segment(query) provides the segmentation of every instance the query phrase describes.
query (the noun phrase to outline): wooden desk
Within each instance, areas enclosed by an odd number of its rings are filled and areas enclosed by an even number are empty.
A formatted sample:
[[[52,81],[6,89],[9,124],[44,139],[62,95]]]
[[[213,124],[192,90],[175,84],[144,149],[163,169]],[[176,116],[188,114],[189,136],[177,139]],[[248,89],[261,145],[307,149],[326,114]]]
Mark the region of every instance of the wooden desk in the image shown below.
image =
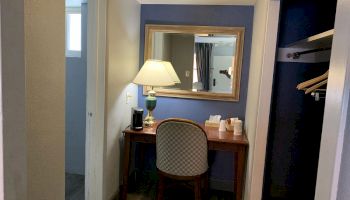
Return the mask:
[[[248,142],[246,135],[244,134],[241,136],[234,136],[232,132],[219,132],[217,128],[207,128],[203,127],[207,134],[208,142],[208,146],[209,150],[227,151],[231,151],[234,155],[234,186],[233,190],[236,195],[236,200],[242,200],[242,192],[244,180],[244,174],[246,158],[247,154]],[[123,172],[123,182],[121,188],[121,199],[126,200],[127,198],[128,184],[129,172],[130,156],[130,152],[131,142],[150,143],[155,144],[156,140],[155,133],[156,133],[157,123],[153,127],[149,127],[139,131],[136,131],[129,129],[124,130],[124,149]]]

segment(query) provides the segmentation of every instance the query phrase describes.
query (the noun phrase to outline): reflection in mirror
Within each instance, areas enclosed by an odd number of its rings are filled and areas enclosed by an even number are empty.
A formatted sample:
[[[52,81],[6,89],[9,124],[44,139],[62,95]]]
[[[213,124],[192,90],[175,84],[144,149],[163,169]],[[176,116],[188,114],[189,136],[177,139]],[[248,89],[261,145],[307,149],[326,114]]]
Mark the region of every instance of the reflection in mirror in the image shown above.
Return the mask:
[[[202,91],[222,93],[232,93],[232,71],[234,67],[236,36],[232,35],[197,34],[168,33],[156,32],[154,33],[152,59],[166,60],[171,62],[180,78],[182,82],[167,88],[176,89],[198,91]]]
[[[243,37],[244,29],[232,27],[211,27],[189,26],[153,25],[146,25],[145,59],[154,59],[167,61],[171,62],[181,82],[169,87],[156,88],[158,94],[162,96],[170,96],[190,98],[200,98],[218,100],[238,101],[239,97],[239,88],[243,43]]]

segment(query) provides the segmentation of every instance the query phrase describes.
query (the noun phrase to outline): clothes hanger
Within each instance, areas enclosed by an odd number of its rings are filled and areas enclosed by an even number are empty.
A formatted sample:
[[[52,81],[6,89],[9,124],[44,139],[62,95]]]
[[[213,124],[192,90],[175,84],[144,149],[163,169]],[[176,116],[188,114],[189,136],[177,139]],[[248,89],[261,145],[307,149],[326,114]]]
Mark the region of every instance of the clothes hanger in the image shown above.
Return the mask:
[[[328,78],[328,76],[329,70],[326,71],[328,72],[326,72],[320,76],[314,78],[307,81],[305,81],[297,85],[297,89],[302,90],[310,86],[320,82],[320,81],[324,81],[323,80]]]
[[[320,87],[326,84],[327,84],[328,80],[328,79],[324,80],[323,81],[316,84],[305,90],[305,94],[308,94],[314,91]]]

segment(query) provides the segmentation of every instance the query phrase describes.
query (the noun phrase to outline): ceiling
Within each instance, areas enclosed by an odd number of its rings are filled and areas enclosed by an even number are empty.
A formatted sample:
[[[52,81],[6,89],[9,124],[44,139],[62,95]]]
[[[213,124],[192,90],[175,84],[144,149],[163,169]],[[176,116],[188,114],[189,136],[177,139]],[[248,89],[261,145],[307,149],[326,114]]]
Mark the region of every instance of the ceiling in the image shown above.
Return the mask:
[[[136,0],[142,4],[180,4],[199,5],[254,5],[257,0]],[[87,0],[65,0],[66,2],[66,7],[80,7],[82,2],[87,2]]]
[[[183,4],[202,5],[254,5],[257,0],[137,0],[142,4]]]
[[[66,4],[66,7],[81,7],[81,3],[85,3],[88,1],[86,0],[65,0]]]

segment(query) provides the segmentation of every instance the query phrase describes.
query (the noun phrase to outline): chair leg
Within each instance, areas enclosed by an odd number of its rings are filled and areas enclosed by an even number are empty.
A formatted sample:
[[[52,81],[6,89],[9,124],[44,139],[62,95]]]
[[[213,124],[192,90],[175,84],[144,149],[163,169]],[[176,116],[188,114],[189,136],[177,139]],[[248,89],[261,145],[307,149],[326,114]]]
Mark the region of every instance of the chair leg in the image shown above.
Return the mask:
[[[195,192],[195,200],[201,200],[201,177],[196,177],[195,180],[194,188]]]
[[[204,198],[202,199],[209,199],[209,176],[208,172],[203,175],[204,183]]]
[[[164,176],[160,173],[158,173],[159,177],[158,189],[157,196],[157,200],[162,200],[164,199],[163,194],[164,196]]]

